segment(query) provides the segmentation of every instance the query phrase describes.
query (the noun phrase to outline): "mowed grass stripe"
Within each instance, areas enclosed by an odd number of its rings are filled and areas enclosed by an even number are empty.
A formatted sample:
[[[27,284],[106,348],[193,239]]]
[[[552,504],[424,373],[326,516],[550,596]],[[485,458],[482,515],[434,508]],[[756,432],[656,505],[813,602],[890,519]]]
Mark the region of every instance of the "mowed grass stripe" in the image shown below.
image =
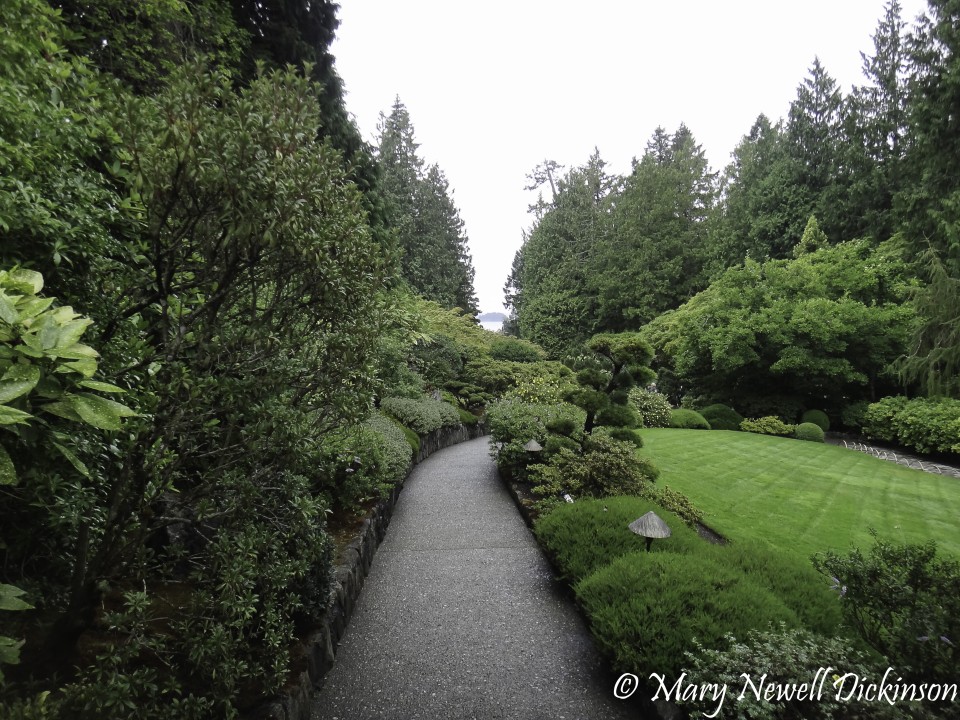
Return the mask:
[[[843,551],[854,545],[865,547],[871,544],[868,528],[875,528],[883,537],[896,542],[923,542],[933,538],[942,550],[960,557],[960,529],[956,523],[960,508],[960,480],[914,470],[840,447],[740,432],[663,429],[645,429],[640,431],[646,446],[639,452],[653,460],[661,470],[660,482],[686,493],[705,513],[705,523],[734,540],[738,538],[764,540],[781,549],[805,556],[830,548]]]

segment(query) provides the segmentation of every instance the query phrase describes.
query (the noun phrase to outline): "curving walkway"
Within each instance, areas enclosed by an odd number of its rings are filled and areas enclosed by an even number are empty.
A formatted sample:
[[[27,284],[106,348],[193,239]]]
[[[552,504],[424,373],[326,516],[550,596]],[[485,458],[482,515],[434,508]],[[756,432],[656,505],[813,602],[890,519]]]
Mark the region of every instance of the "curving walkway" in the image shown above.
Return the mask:
[[[582,621],[560,587],[499,478],[489,454],[487,437],[443,449],[418,466],[405,484],[385,540],[378,551],[351,622],[339,648],[336,661],[314,703],[312,720],[358,720],[377,718],[396,720],[616,720],[641,717],[635,705],[613,699],[613,677],[605,670]]]

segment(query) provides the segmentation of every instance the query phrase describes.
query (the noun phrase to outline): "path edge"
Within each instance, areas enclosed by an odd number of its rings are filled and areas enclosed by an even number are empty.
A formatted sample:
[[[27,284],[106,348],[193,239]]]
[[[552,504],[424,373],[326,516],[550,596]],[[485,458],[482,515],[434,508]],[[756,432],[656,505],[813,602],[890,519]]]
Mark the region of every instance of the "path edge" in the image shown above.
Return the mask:
[[[324,617],[294,652],[295,676],[282,693],[240,716],[245,720],[310,720],[313,701],[335,661],[337,648],[347,628],[376,552],[384,538],[402,489],[410,473],[407,477],[396,485],[388,497],[382,499],[367,515],[353,539],[347,544],[342,557],[334,566],[330,593]],[[464,442],[485,436],[488,430],[482,422],[474,426],[460,425],[442,428],[421,437],[420,451],[414,456],[410,472],[421,462],[437,451]]]

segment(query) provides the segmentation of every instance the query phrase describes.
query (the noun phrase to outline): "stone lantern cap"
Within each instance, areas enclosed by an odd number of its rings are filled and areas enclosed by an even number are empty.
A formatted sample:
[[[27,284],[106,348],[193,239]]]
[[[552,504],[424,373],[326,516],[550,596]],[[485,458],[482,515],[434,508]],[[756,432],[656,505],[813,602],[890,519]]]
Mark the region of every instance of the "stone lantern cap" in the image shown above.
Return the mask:
[[[671,536],[671,531],[669,527],[655,512],[651,511],[629,524],[629,529],[639,535],[648,538],[666,538]]]
[[[539,452],[543,450],[542,446],[534,439],[532,439],[525,444],[524,449],[529,452]]]

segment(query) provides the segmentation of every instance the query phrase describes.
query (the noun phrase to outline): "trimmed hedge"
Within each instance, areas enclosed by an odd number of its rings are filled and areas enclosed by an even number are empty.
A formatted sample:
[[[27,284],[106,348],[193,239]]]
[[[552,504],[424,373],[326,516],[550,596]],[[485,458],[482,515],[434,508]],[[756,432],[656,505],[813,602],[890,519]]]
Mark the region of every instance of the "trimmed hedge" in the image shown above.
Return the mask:
[[[382,481],[392,483],[400,482],[405,478],[410,469],[412,462],[412,448],[401,426],[381,412],[374,412],[366,422],[366,427],[378,435],[381,442],[382,459],[380,468]]]
[[[415,432],[419,435],[424,435],[444,427],[460,424],[460,416],[457,408],[448,403],[425,396],[419,399],[392,397],[383,398],[380,404],[381,410]]]
[[[826,432],[830,429],[830,421],[828,415],[821,410],[812,409],[804,412],[801,418],[801,424],[806,423],[812,423],[816,425]]]
[[[795,431],[795,438],[799,440],[824,443],[825,439],[824,431],[820,426],[811,422],[806,422],[798,425]]]
[[[489,351],[490,357],[495,360],[526,363],[534,363],[545,359],[545,353],[535,344],[526,340],[510,337],[502,337],[494,340]]]
[[[784,423],[779,417],[773,416],[766,416],[761,418],[744,420],[739,426],[742,431],[760,434],[764,434],[778,436],[790,436],[794,434],[796,429],[795,425]]]
[[[680,408],[671,411],[671,416],[670,427],[684,429],[699,429],[710,430],[712,425],[699,413],[693,410]]]
[[[920,398],[910,399],[900,396],[893,396],[869,405],[863,415],[862,430],[868,437],[888,442],[894,442],[922,453],[939,452],[960,453],[960,400],[944,398]]]
[[[604,565],[623,555],[644,550],[646,541],[628,529],[628,524],[650,511],[656,512],[672,530],[671,538],[652,542],[651,552],[693,553],[705,546],[704,541],[679,518],[648,499],[634,496],[620,496],[594,500],[582,500],[557,506],[554,510],[539,519],[534,529],[538,541],[559,570],[560,576],[572,583],[576,583]]]
[[[783,621],[788,627],[800,626],[800,619],[781,599],[760,583],[733,568],[718,564],[710,557],[688,554],[634,552],[623,556],[604,566],[578,583],[575,588],[577,598],[584,610],[597,645],[610,660],[616,672],[629,672],[644,676],[651,672],[664,673],[668,677],[678,677],[687,661],[684,655],[694,637],[707,648],[721,647],[729,633],[745,635],[750,630]]]
[[[732,408],[722,403],[717,403],[701,409],[700,413],[707,421],[713,430],[725,430],[740,431],[740,423],[745,419]]]

